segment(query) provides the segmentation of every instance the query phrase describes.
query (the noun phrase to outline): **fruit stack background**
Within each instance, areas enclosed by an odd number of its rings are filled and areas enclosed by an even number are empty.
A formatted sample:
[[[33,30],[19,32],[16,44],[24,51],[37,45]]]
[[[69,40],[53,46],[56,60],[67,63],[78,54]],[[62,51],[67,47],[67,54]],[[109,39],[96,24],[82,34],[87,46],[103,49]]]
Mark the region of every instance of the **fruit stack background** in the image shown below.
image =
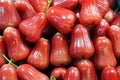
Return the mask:
[[[120,8],[120,0],[0,0],[0,80],[120,80],[120,12],[119,14]]]

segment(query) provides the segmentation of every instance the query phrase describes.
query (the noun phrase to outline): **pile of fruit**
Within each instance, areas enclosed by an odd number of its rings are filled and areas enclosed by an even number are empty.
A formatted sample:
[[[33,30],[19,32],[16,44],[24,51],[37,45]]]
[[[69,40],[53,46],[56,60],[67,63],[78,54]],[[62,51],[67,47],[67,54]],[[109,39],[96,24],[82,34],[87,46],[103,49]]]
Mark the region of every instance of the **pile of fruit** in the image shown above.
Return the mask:
[[[119,14],[120,8],[120,0],[0,0],[0,80],[120,80],[120,12]]]

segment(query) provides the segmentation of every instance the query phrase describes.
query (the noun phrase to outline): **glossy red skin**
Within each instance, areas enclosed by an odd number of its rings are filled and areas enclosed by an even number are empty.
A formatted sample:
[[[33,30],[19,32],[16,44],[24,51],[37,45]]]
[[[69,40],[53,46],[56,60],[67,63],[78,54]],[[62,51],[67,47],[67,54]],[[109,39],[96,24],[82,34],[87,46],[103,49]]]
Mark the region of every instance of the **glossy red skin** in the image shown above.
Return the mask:
[[[81,77],[81,75],[77,67],[74,67],[72,66],[68,68],[66,72],[65,76],[63,80],[82,80]]]
[[[17,10],[23,19],[26,19],[31,17],[35,15],[36,13],[36,12],[32,6],[28,1],[24,0],[16,0],[14,3],[15,6]]]
[[[80,72],[81,76],[81,80],[98,80],[98,78],[95,70],[94,65],[91,61],[86,59],[85,60],[81,59],[83,60],[79,60],[76,65]]]
[[[97,2],[97,4],[102,15],[104,16],[107,11],[109,8],[109,1],[107,0],[96,0]]]
[[[119,80],[118,75],[114,67],[108,66],[106,66],[102,71],[101,75],[101,79],[99,80]]]
[[[55,77],[57,79],[62,78],[63,79],[66,73],[67,69],[62,67],[56,67],[58,68],[54,68],[51,73],[51,75]]]
[[[16,62],[22,60],[24,60],[28,55],[30,51],[28,46],[23,40],[21,36],[19,31],[15,28],[11,27],[7,27],[4,31],[3,33],[3,37],[5,41],[6,46],[9,58]]]
[[[73,26],[74,28],[75,19],[76,21],[76,16],[74,12],[65,8],[58,6],[51,6],[48,10],[47,14],[47,18],[50,24],[54,26],[58,31],[64,34],[69,34],[72,30]]]
[[[89,33],[84,25],[79,24],[75,26],[72,33],[71,38],[70,48],[69,49],[71,56],[77,59],[84,58],[90,58],[94,53],[94,47],[89,35]]]
[[[105,19],[111,24],[112,20],[113,21],[115,17],[115,12],[111,9],[110,9],[105,13],[104,18]]]
[[[32,50],[28,57],[27,58],[27,62],[33,66],[42,70],[45,70],[49,65],[49,56],[50,48],[50,44],[48,40],[43,38],[40,38],[35,44],[35,45]]]
[[[78,4],[78,0],[53,0],[52,2],[52,6],[59,6],[69,9],[73,10],[72,9],[76,8],[77,4]]]
[[[51,46],[52,44],[51,48],[50,61],[50,63],[54,66],[64,66],[70,63],[71,59],[71,57],[68,50],[67,40],[65,39],[64,35],[60,33],[56,33],[52,38]]]
[[[112,25],[116,25],[120,26],[120,14],[118,14],[114,19],[111,24]]]
[[[17,70],[18,76],[21,80],[49,80],[48,76],[39,71],[35,68],[29,64],[21,64],[18,68]]]
[[[119,80],[120,78],[120,66],[118,66],[115,68],[118,75]]]
[[[87,26],[94,25],[98,24],[101,20],[102,18],[102,14],[101,14],[97,5],[97,4],[96,0],[84,0],[82,3],[80,11],[80,15],[79,19],[80,23]]]
[[[2,55],[4,55],[2,54],[6,55],[6,49],[4,41],[3,36],[0,36],[0,67],[6,63],[6,61],[3,57]]]
[[[1,0],[0,2],[0,6],[1,6],[0,10],[2,10],[0,13],[0,30],[2,30],[9,26],[16,27],[18,26],[21,20],[21,19],[15,7],[14,6],[13,1],[11,0]]]
[[[18,80],[16,68],[14,67],[10,64],[4,64],[0,69],[0,80]]]
[[[42,33],[42,32],[45,27],[47,23],[47,18],[45,13],[41,12],[39,13],[38,13],[32,17],[29,18],[24,20],[20,23],[19,28],[21,32],[25,37],[25,39],[29,42],[34,42],[38,41]]]
[[[111,42],[107,37],[103,36],[102,37],[98,37],[95,42],[94,47],[95,45],[95,51],[96,51],[94,55],[94,59],[93,62],[97,70],[98,69],[100,70],[107,66],[110,66],[115,67],[117,62],[116,63],[116,59],[113,52],[112,47],[112,43]]]
[[[111,40],[113,48],[114,55],[118,58],[120,58],[120,44],[119,46],[120,42],[120,27],[116,25],[111,25],[108,30],[108,35],[110,40]]]
[[[37,12],[44,12],[48,4],[48,0],[29,0],[31,4]]]
[[[99,24],[95,27],[93,32],[94,36],[94,40],[95,39],[98,37],[103,36],[107,36],[108,30],[108,29],[110,26],[108,22],[104,19],[102,19]]]

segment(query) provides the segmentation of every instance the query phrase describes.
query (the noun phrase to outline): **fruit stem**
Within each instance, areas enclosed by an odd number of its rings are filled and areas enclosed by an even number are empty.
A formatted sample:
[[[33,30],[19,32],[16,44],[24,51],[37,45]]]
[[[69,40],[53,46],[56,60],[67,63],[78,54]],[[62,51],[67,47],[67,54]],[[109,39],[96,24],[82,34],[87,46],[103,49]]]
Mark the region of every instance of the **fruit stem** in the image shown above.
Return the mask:
[[[44,12],[45,13],[47,13],[50,6],[52,2],[52,0],[48,0],[48,4]]]
[[[11,58],[10,60],[3,54],[2,53],[3,58],[8,61],[8,64],[10,64],[17,68],[19,67],[13,63]]]
[[[62,34],[60,32],[56,32],[56,35]]]
[[[53,76],[50,76],[50,80],[55,80],[57,79]]]

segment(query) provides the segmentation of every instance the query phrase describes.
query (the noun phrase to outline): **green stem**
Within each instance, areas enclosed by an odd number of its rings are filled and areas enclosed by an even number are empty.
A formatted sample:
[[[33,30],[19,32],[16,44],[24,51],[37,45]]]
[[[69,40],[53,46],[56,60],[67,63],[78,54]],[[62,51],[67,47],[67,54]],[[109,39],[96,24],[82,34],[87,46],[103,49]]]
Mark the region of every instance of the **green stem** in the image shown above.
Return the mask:
[[[47,13],[50,6],[52,2],[52,0],[48,0],[48,4],[44,12],[45,13]]]
[[[10,64],[17,68],[19,67],[13,63],[11,58],[10,60],[3,54],[1,55],[5,58],[4,59],[8,61],[8,64]]]
[[[53,76],[50,76],[50,80],[55,80],[57,79]]]

